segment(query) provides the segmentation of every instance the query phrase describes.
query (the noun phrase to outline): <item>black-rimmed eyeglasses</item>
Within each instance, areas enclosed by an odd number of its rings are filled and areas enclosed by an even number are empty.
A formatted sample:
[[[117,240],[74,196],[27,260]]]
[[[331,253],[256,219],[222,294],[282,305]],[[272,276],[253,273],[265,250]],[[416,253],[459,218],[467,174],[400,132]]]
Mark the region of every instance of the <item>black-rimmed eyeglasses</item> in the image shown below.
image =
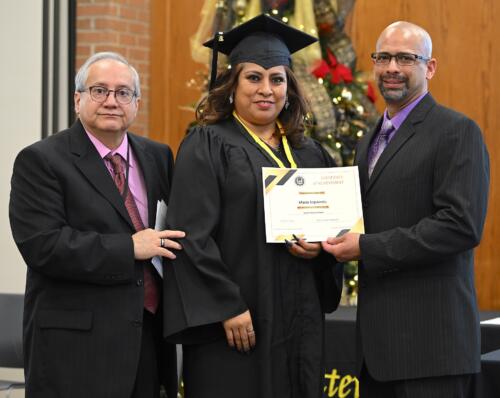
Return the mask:
[[[130,104],[133,99],[136,95],[136,92],[130,89],[123,87],[115,90],[111,90],[105,87],[101,86],[91,86],[82,91],[89,91],[91,97],[94,101],[102,103],[106,101],[112,91],[117,102],[123,105]]]
[[[371,54],[372,61],[378,65],[388,65],[394,57],[398,65],[403,66],[410,66],[416,64],[417,60],[421,60],[427,62],[431,59],[417,54],[401,52],[399,53],[393,54],[386,52],[375,52]]]

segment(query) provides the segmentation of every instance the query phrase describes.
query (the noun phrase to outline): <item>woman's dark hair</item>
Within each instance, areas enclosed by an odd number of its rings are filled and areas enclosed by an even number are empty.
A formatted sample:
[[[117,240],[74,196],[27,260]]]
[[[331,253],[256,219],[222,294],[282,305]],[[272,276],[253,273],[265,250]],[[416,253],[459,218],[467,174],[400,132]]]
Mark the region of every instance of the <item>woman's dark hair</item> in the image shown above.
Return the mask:
[[[235,92],[238,82],[239,75],[242,69],[242,64],[238,64],[235,68],[228,69],[220,73],[213,89],[199,103],[196,110],[196,119],[201,124],[213,124],[230,117],[234,109],[234,104],[229,101],[230,96]],[[306,127],[306,117],[309,111],[309,106],[303,94],[299,84],[292,71],[289,67],[284,66],[287,79],[287,97],[289,106],[283,109],[279,115],[279,119],[284,127],[285,134],[293,146],[298,147],[303,140]]]

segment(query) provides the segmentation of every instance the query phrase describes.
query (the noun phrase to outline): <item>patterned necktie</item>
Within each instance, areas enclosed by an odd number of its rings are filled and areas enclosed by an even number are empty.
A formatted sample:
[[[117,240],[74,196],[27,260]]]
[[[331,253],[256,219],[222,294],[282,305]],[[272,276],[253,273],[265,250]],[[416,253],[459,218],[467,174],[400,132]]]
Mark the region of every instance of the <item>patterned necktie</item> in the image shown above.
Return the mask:
[[[125,172],[121,155],[117,154],[113,155],[109,154],[104,158],[111,163],[114,174],[114,181],[121,195],[123,195],[124,189],[127,188],[125,203],[126,208],[136,231],[141,231],[145,228],[141,218],[135,201],[129,190],[126,186],[126,181]],[[144,267],[144,308],[151,313],[155,314],[159,304],[159,289],[155,279],[154,272],[152,268],[152,264],[146,264]]]
[[[393,132],[394,128],[390,120],[386,120],[382,126],[370,149],[368,165],[369,163],[368,172],[369,177],[371,177],[374,168],[376,164],[382,153],[388,144],[389,136]]]

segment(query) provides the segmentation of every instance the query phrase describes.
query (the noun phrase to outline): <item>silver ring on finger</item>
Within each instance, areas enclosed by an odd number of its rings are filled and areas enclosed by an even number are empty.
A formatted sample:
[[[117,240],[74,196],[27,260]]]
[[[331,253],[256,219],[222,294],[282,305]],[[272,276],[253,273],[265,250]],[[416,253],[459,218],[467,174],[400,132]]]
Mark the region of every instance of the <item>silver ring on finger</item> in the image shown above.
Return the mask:
[[[165,240],[164,238],[160,238],[160,247],[164,248],[165,246]]]

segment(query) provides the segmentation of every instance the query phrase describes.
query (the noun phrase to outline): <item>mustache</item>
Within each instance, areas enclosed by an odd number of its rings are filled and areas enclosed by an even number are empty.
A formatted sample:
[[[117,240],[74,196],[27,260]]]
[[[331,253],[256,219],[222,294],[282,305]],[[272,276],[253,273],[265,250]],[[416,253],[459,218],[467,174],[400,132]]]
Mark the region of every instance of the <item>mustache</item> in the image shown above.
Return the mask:
[[[407,77],[401,74],[393,73],[386,73],[382,75],[380,75],[380,79],[391,79],[396,80],[400,82],[405,82],[408,80]]]

